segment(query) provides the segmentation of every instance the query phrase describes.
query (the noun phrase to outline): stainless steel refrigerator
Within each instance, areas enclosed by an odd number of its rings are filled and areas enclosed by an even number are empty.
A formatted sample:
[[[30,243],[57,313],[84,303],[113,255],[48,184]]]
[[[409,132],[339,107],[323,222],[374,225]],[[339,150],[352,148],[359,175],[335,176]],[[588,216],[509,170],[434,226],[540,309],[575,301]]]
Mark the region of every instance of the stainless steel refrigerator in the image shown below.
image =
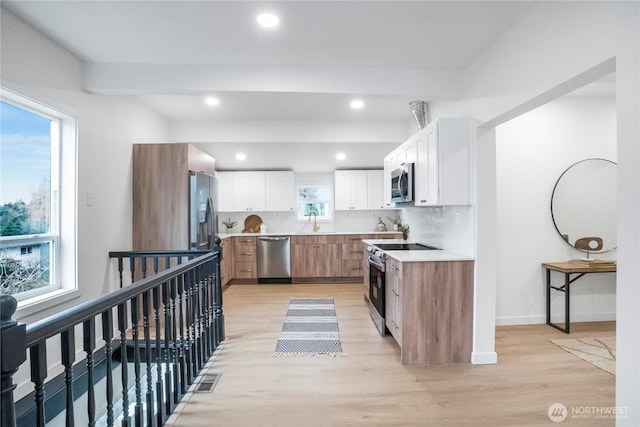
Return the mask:
[[[216,182],[214,177],[201,173],[189,172],[190,176],[189,207],[189,223],[190,249],[212,249],[214,245],[214,239],[217,232],[216,203],[215,205]]]

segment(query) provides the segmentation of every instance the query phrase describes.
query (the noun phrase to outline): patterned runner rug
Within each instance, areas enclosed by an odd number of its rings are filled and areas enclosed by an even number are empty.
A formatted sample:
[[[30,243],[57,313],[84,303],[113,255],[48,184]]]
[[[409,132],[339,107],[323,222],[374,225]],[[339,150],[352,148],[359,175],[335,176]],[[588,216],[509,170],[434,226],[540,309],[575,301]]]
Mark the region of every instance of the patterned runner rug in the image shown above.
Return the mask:
[[[594,365],[603,370],[615,375],[616,355],[616,345],[615,336],[610,337],[589,338],[569,339],[555,339],[549,341],[568,352]]]
[[[291,298],[279,339],[276,345],[274,356],[313,356],[323,354],[334,356],[343,355],[334,303],[332,298]]]

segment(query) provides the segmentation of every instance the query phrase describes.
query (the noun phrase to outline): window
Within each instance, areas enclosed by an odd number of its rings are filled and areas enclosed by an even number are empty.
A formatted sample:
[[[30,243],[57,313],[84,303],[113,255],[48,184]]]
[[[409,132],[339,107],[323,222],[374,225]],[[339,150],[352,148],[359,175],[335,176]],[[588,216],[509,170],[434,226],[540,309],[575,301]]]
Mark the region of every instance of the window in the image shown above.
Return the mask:
[[[0,292],[14,295],[19,301],[60,290],[63,277],[67,288],[75,288],[75,163],[75,119],[4,89],[0,101]],[[62,163],[68,164],[71,158],[73,165],[68,172],[62,173]],[[61,221],[63,214],[71,214],[71,227],[69,220]],[[63,262],[65,252],[71,256]],[[67,247],[62,251],[63,241]]]
[[[326,186],[316,185],[306,185],[302,186],[298,186],[297,197],[297,220],[308,220],[311,215],[315,213],[317,220],[329,220],[333,219],[333,211],[330,202],[332,198],[330,188]]]

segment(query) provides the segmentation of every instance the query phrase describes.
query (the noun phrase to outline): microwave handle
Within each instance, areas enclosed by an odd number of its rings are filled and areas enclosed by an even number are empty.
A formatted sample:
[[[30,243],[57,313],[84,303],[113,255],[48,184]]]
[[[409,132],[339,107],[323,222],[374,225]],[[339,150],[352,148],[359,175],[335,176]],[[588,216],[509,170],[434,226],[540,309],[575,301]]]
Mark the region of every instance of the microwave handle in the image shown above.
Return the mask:
[[[402,192],[402,180],[406,175],[405,171],[403,170],[400,175],[398,179],[398,186],[397,184],[398,189],[398,193],[402,199],[403,200],[405,199],[405,195]]]

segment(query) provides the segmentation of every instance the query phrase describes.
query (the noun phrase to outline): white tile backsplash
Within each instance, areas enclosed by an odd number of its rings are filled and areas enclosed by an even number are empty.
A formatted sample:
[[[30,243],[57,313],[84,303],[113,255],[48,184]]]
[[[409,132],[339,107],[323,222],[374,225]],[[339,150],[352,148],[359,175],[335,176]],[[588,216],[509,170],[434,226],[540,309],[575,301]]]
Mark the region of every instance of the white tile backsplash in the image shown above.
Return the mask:
[[[435,246],[453,252],[471,256],[475,256],[475,219],[473,206],[443,206],[441,207],[407,207],[402,209],[402,222],[410,227],[409,236],[410,240]]]
[[[373,210],[371,211],[335,211],[335,220],[330,222],[319,221],[320,231],[328,232],[332,231],[341,232],[374,232],[380,217],[387,226],[388,230],[392,231],[392,225],[387,217],[399,216],[398,210]],[[253,212],[249,213],[227,212],[218,212],[219,232],[223,234],[226,230],[222,223],[225,219],[230,218],[239,223],[234,227],[233,232],[237,233],[242,232],[245,219],[250,215],[257,215],[261,217],[268,233],[277,232],[311,232],[313,228],[312,221],[297,221],[294,212]]]
[[[380,217],[386,225],[388,230],[392,232],[392,224],[388,218],[401,216],[402,222],[410,226],[409,240],[432,245],[453,252],[475,257],[474,207],[470,206],[448,206],[446,207],[408,207],[397,210],[353,211],[335,211],[335,221],[329,222],[319,222],[321,232],[374,232]],[[244,221],[248,215],[259,215],[266,226],[267,232],[311,232],[313,227],[310,221],[301,222],[296,220],[294,212],[253,212],[249,213],[225,212],[219,212],[218,217],[220,233],[225,233],[225,228],[220,223],[227,218],[237,221],[238,225],[233,229],[233,233],[240,233],[243,229]]]

